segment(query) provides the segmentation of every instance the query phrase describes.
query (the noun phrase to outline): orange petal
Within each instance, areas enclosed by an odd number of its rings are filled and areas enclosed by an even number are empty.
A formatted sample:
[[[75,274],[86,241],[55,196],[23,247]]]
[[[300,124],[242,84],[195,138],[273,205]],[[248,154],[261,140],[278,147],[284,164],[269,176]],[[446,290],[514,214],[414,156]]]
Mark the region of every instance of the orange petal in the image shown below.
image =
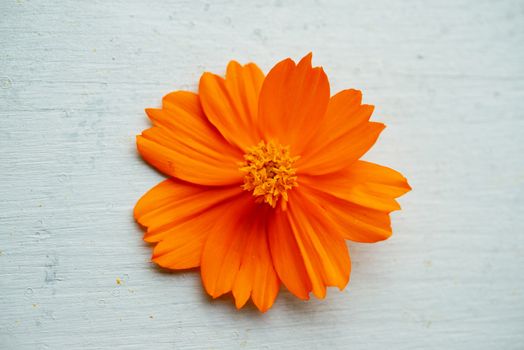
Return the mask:
[[[142,197],[137,203],[134,210],[134,218],[142,225],[148,228],[144,238],[147,242],[158,242],[174,231],[170,230],[207,210],[217,204],[230,199],[245,192],[238,186],[224,187],[206,187],[192,184],[176,179],[168,179],[155,186]]]
[[[335,197],[366,207],[382,211],[389,212],[400,209],[399,204],[394,200],[411,189],[408,184],[406,179],[399,173],[392,169],[375,164],[363,161],[357,161],[347,168],[339,172],[320,176],[314,176],[304,175],[300,177],[300,183],[312,188],[329,194]]]
[[[177,91],[164,96],[163,100],[162,113],[158,113],[158,110],[151,109],[146,110],[154,125],[161,127],[171,132],[174,137],[178,139],[189,147],[205,153],[210,153],[220,161],[227,161],[232,156],[236,158],[242,157],[243,153],[228,143],[214,126],[209,122],[202,109],[199,97],[194,93],[182,91]]]
[[[185,220],[167,229],[161,233],[150,237],[150,239],[161,239],[154,249],[152,260],[159,265],[165,268],[174,269],[186,269],[200,266],[201,258],[203,247],[213,223],[223,215],[223,210],[227,205],[227,201],[205,210],[199,214],[191,216]]]
[[[369,120],[373,111],[374,107],[370,105],[361,105],[362,94],[359,90],[349,89],[340,92],[330,98],[326,114],[322,123],[309,144],[310,145],[304,153],[306,155],[319,148],[321,148],[334,139],[341,137],[350,130]]]
[[[152,128],[143,132],[143,135],[137,136],[137,148],[142,157],[150,164],[165,174],[193,183],[214,186],[237,184],[241,183],[242,179],[242,174],[238,169],[238,165],[233,162],[226,163],[222,163],[215,161],[208,157],[189,150],[182,150],[181,146],[174,141],[166,137],[165,132],[158,128]]]
[[[290,195],[289,208],[288,212],[292,229],[300,250],[307,272],[312,284],[312,291],[319,298],[325,298],[326,286],[336,286],[341,290],[346,286],[349,280],[351,266],[348,249],[343,238],[338,232],[330,230],[330,227],[323,223],[324,218],[320,217],[319,213],[309,202],[309,198],[297,188]]]
[[[307,194],[311,205],[313,205],[316,212],[323,217],[324,223],[330,227],[332,231],[336,232],[346,239],[357,242],[371,243],[387,239],[391,236],[391,226],[389,214],[386,212],[367,208],[332,196],[326,193],[309,188],[304,184],[300,190]]]
[[[278,292],[280,283],[273,266],[269,249],[266,228],[266,217],[264,211],[259,214],[252,223],[252,228],[245,234],[247,235],[245,245],[242,254],[241,263],[232,289],[237,308],[241,308],[251,296],[255,305],[263,312],[267,311],[273,304]]]
[[[213,227],[210,231],[203,250],[201,264],[201,273],[204,286],[208,294],[215,298],[230,291],[233,287],[242,259],[242,253],[247,240],[247,234],[252,227],[251,220],[255,219],[254,203],[251,196],[247,194],[231,202],[223,211],[223,215],[216,220]]]
[[[290,145],[293,154],[301,154],[311,137],[321,124],[329,101],[329,83],[327,77],[322,68],[311,68],[311,54],[307,54],[297,65],[291,59],[287,59],[277,64],[268,74],[264,82],[260,93],[259,110],[259,127],[267,141],[273,139],[284,145]]]
[[[287,213],[278,208],[274,210],[269,220],[268,235],[271,254],[274,266],[279,278],[289,291],[299,298],[305,300],[309,299],[309,293],[311,290],[311,282],[309,278],[296,240],[288,220]]]
[[[242,153],[228,144],[204,116],[199,103],[198,96],[185,92],[175,92],[164,97],[164,109],[147,109],[146,111],[155,126],[144,131],[141,135],[137,136],[137,147],[143,158],[159,170],[171,176],[195,183],[209,185],[223,185],[240,183],[242,175],[238,168],[238,163],[242,158]]]
[[[337,171],[345,168],[365,154],[374,143],[385,126],[380,123],[368,122],[374,107],[369,105],[361,105],[361,92],[356,90],[345,90],[330,98],[325,118],[323,122],[296,164],[300,172],[315,175],[319,175]]]
[[[254,124],[257,118],[259,93],[265,76],[260,69],[252,63],[243,66],[232,60],[228,65],[225,79],[217,75],[205,72],[200,79],[199,90],[203,108],[209,120],[231,144],[235,145],[244,150],[260,142],[260,136]]]

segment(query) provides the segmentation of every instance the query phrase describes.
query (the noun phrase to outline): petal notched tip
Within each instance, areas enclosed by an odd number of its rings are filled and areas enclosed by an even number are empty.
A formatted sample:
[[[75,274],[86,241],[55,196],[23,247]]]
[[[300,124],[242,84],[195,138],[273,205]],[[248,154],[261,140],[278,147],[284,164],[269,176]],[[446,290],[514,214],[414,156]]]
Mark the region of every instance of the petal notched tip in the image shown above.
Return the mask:
[[[156,116],[157,116],[162,113],[162,109],[154,108],[147,108],[144,110],[149,119],[153,122],[154,122]]]
[[[405,176],[404,179],[404,186],[403,186],[406,190],[406,192],[404,193],[406,193],[413,190],[413,189],[409,183],[408,182],[407,178]]]
[[[238,61],[234,60],[230,60],[227,65],[226,71],[229,71],[231,69],[237,69],[242,67],[242,66]]]
[[[245,306],[249,298],[249,295],[248,298],[241,298],[234,295],[234,292],[233,294],[235,301],[235,306],[237,310],[239,310]]]
[[[310,52],[307,54],[299,61],[298,66],[307,65],[305,66],[311,67],[312,65],[312,52]]]
[[[325,75],[325,72],[322,66],[317,66],[313,67],[312,62],[312,58],[313,54],[314,53],[310,52],[300,59],[297,65],[297,68],[304,68],[309,70],[318,71],[321,75]]]
[[[374,122],[370,122],[376,129],[377,130],[383,131],[386,127],[386,124],[379,122],[372,121]],[[365,106],[369,106],[374,109],[374,106],[372,105],[367,105]]]
[[[266,313],[272,306],[273,305],[266,305],[260,306],[256,305],[258,310],[262,313]]]

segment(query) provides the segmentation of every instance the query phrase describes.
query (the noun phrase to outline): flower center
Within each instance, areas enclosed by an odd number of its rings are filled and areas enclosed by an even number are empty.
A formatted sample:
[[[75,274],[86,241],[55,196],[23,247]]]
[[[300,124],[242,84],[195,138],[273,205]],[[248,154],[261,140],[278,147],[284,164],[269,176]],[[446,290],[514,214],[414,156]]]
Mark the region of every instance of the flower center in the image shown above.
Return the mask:
[[[257,202],[267,202],[271,207],[275,208],[280,197],[284,198],[282,204],[285,209],[288,198],[287,191],[298,185],[297,180],[296,170],[293,166],[294,162],[300,157],[291,157],[288,147],[284,147],[271,141],[267,143],[262,141],[257,145],[250,148],[244,156],[245,161],[241,165],[240,170],[245,172],[244,183],[241,187],[247,191],[252,191],[255,197]]]

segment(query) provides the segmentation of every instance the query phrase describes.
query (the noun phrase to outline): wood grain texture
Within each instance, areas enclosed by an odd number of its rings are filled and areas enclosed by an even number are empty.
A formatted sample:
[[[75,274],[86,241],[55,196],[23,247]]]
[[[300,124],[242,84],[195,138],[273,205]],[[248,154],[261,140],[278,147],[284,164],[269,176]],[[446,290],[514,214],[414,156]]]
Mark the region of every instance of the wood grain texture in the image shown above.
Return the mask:
[[[4,0],[0,2],[0,348],[5,349],[233,349],[524,349],[524,155],[524,2],[480,0],[410,1],[205,1],[53,1]],[[142,232],[131,217],[135,201],[162,178],[136,154],[134,136],[149,125],[142,109],[158,106],[163,95],[175,89],[194,89],[202,71],[224,72],[228,59],[258,62],[266,72],[277,60],[290,56],[296,59],[313,50],[315,64],[323,65],[331,80],[333,92],[350,87],[363,90],[365,103],[376,104],[375,119],[389,126],[367,158],[403,171],[415,190],[400,200],[404,210],[393,215],[394,237],[376,245],[351,244],[353,271],[350,286],[344,291],[330,290],[326,299],[301,302],[283,290],[272,310],[262,315],[251,306],[238,312],[228,296],[212,302],[203,292],[198,272],[165,273],[149,263],[151,248],[141,241]]]

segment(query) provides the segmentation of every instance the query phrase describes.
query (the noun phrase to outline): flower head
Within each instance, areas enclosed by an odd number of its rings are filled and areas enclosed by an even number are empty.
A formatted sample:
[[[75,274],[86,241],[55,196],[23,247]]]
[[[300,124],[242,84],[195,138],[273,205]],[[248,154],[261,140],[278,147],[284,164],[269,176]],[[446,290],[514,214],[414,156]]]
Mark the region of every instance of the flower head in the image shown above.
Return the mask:
[[[232,291],[237,308],[242,307],[250,298],[262,312],[272,307],[281,284],[300,299],[308,299],[311,292],[319,298],[324,298],[328,286],[346,287],[351,267],[346,240],[369,243],[387,239],[391,234],[389,213],[400,208],[395,199],[411,189],[406,180],[399,172],[360,159],[376,141],[385,125],[369,121],[374,107],[362,103],[360,90],[344,90],[330,97],[329,82],[322,68],[312,67],[310,53],[297,64],[290,59],[281,61],[265,76],[255,64],[241,65],[234,61],[229,63],[225,78],[206,72],[201,76],[198,94],[181,91],[170,93],[163,98],[162,108],[145,110],[154,125],[137,137],[138,150],[144,159],[169,177],[144,195],[137,203],[134,214],[137,221],[148,229],[143,239],[155,244],[152,261],[163,267],[173,269],[200,268],[205,289],[214,298]]]
[[[245,161],[241,166],[240,170],[246,173],[244,180],[243,189],[253,192],[257,202],[267,202],[271,207],[275,208],[281,196],[284,204],[288,201],[287,191],[298,185],[297,181],[296,170],[293,165],[299,157],[291,157],[289,147],[283,147],[271,141],[266,144],[263,140],[258,145],[248,149],[248,152],[244,155]]]

